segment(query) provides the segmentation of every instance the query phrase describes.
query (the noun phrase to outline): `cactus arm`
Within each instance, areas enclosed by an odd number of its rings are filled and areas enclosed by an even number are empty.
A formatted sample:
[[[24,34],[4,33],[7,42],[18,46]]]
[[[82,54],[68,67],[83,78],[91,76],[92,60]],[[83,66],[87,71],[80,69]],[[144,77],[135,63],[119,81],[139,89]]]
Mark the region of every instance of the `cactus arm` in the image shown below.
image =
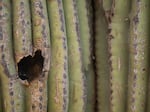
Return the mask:
[[[83,72],[81,55],[80,38],[79,26],[76,5],[76,1],[72,0],[64,0],[63,3],[64,9],[64,13],[65,17],[67,38],[68,48],[68,62],[69,80],[69,112],[84,112],[85,110],[85,104],[86,94],[85,89],[86,91],[85,84],[85,77]]]
[[[48,89],[49,94],[48,95],[48,112],[67,112],[68,110],[69,88],[68,75],[68,56],[67,52],[68,50],[67,45],[67,41],[65,23],[64,16],[63,5],[61,0],[57,0],[59,1],[49,1],[47,2],[48,6],[48,11],[50,24],[51,32],[51,55],[51,68],[49,76]]]
[[[129,42],[130,52],[130,63],[129,78],[128,87],[129,85],[128,94],[128,105],[127,112],[145,112],[146,104],[147,83],[147,82],[149,71],[148,63],[149,57],[149,11],[150,1],[148,0],[133,0],[132,3],[131,15],[130,22],[131,20],[130,31],[130,38]]]

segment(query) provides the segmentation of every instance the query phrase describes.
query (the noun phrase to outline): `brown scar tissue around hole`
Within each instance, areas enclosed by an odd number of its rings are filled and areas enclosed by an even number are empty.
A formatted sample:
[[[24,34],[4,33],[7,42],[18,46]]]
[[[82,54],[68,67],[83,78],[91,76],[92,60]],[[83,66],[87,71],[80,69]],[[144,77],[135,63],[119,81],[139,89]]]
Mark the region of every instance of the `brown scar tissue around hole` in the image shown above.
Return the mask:
[[[35,53],[35,55],[33,57],[30,55],[26,57],[23,57],[18,64],[18,75],[21,80],[28,80],[26,81],[30,82],[37,78],[41,75],[42,75],[43,64],[44,62],[44,58],[41,54],[41,50],[37,50]]]

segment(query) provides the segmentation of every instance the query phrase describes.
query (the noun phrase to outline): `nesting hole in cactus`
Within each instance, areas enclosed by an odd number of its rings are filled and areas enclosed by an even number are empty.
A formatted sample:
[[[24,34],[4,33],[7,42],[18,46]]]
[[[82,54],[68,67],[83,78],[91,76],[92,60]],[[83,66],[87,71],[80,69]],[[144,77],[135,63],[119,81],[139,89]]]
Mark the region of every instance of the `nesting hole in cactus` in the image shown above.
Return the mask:
[[[144,69],[143,67],[142,71],[146,71],[145,67]]]
[[[34,55],[35,56],[28,55],[30,56],[23,57],[18,64],[18,75],[21,80],[27,80],[29,82],[34,81],[32,80],[36,79],[41,75],[42,75],[43,64],[44,62],[44,58],[41,53],[41,50],[37,50]]]

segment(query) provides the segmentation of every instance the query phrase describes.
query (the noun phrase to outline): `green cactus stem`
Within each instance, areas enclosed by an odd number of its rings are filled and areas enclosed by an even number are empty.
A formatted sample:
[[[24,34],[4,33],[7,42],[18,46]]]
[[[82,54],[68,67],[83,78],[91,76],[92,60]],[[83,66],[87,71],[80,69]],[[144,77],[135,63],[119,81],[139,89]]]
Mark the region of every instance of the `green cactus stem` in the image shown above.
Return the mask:
[[[95,51],[96,65],[97,83],[97,112],[109,112],[110,110],[110,106],[109,101],[110,103],[110,96],[109,79],[109,67],[108,58],[109,60],[108,53],[108,46],[107,42],[108,26],[107,21],[105,17],[104,11],[102,7],[102,5],[98,0],[94,2],[95,6],[95,25],[94,23],[95,29]]]
[[[110,11],[112,7],[113,0],[100,0],[101,3],[105,12]]]
[[[15,53],[15,58],[17,63],[19,63],[20,60],[24,57],[30,55],[32,55],[32,45],[31,28],[31,22],[30,17],[31,19],[30,12],[29,1],[27,0],[13,0],[12,4],[13,8],[13,36]]]
[[[77,6],[76,1],[72,0],[64,0],[63,3],[64,9],[64,13],[65,17],[67,38],[68,48],[68,63],[69,81],[69,108],[68,112],[84,112],[85,110],[86,98],[85,77],[83,70],[82,60],[82,56],[80,42],[79,21],[78,23],[78,21]]]
[[[11,4],[9,0],[3,0],[5,1],[0,1],[0,72],[1,86],[2,104],[2,108],[1,108],[3,112],[24,112],[23,100],[23,95],[21,91],[21,86],[17,79],[17,74],[16,70],[15,65],[13,54],[12,43],[13,43],[12,38],[12,28],[11,19],[12,21],[11,14]]]
[[[130,21],[131,22],[130,27],[130,37],[129,42],[130,54],[129,63],[130,67],[129,72],[129,76],[128,87],[129,85],[128,94],[128,103],[127,112],[145,112],[146,106],[146,99],[147,87],[148,83],[147,82],[149,71],[148,61],[149,59],[149,17],[149,13],[150,1],[148,0],[132,0],[131,14]]]
[[[68,72],[68,56],[67,51],[68,53],[67,41],[65,23],[64,16],[63,5],[61,0],[57,0],[59,1],[49,1],[47,2],[48,6],[48,11],[50,24],[51,32],[51,64],[49,78],[48,87],[48,112],[68,112],[68,108],[69,92]]]
[[[112,5],[111,11],[108,23],[109,25],[109,36],[108,41],[109,45],[110,63],[110,86],[111,90],[110,101],[110,106],[111,112],[126,112],[127,93],[127,86],[128,68],[128,61],[129,57],[128,46],[128,42],[129,34],[128,36],[129,28],[129,19],[128,19],[130,8],[130,0],[125,0],[127,1],[121,0],[113,0]]]
[[[33,73],[38,76],[31,83],[31,84],[29,87],[31,92],[32,108],[32,112],[47,112],[47,87],[48,75],[50,67],[50,34],[48,16],[47,9],[46,0],[31,0],[32,22],[33,45],[34,57],[37,58],[38,72]],[[36,65],[35,68],[36,70]]]
[[[33,56],[32,55],[32,45],[31,28],[31,17],[29,5],[29,1],[27,0],[13,0],[12,4],[13,10],[13,39],[14,43],[13,44],[14,48],[14,52],[16,65],[17,66],[23,57],[27,57],[29,55]],[[23,82],[21,87],[19,88],[18,88],[22,94],[23,99],[24,97],[24,102],[23,104],[24,108],[20,107],[22,110],[22,111],[26,111],[30,112],[31,110],[30,106],[31,104],[31,97],[30,93],[29,88],[24,85],[24,81],[20,79],[21,82]],[[19,70],[18,68],[18,75],[21,74]]]
[[[87,23],[90,21],[88,15],[88,10],[91,10],[86,8],[88,8],[87,6],[87,2],[89,1],[83,0],[76,0],[77,8],[77,12],[79,20],[79,26],[80,36],[81,44],[82,54],[83,66],[83,70],[85,74],[86,79],[87,91],[87,99],[86,110],[84,111],[89,112],[94,112],[95,106],[94,107],[95,103],[95,76],[93,68],[92,57],[92,34],[91,34],[92,32],[90,27],[92,23]]]

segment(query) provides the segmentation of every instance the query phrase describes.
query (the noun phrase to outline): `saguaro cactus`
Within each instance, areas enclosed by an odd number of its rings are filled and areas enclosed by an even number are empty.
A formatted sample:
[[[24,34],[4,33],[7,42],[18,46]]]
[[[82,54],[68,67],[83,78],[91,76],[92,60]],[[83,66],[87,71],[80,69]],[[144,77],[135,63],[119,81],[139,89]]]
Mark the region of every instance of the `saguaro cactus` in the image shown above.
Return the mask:
[[[0,0],[0,92],[0,112],[150,112],[150,78],[148,74],[149,68],[149,52],[150,38],[149,40],[150,16],[150,0]]]
[[[130,0],[125,0],[127,1],[121,0],[113,0],[111,9],[110,16],[108,15],[110,20],[108,21],[109,23],[109,31],[110,31],[108,39],[109,46],[110,60],[110,77],[111,101],[110,100],[111,106],[111,111],[114,112],[124,112],[126,111],[127,93],[127,85],[128,67],[128,59],[129,55],[128,48],[128,42],[129,34],[128,36],[129,28],[129,21],[128,16],[129,18],[130,4]]]
[[[128,83],[129,87],[128,96],[128,107],[127,112],[145,112],[146,99],[147,87],[148,72],[149,66],[148,67],[149,49],[149,28],[149,5],[150,1],[148,0],[133,0],[132,2],[132,6],[130,22],[131,22],[130,27],[130,38],[129,42],[130,52],[130,64],[129,79]]]
[[[93,112],[95,107],[94,104],[95,106],[95,76],[93,67],[92,56],[93,55],[92,50],[92,30],[94,29],[90,28],[90,26],[92,27],[91,23],[89,23],[90,19],[91,19],[88,15],[88,9],[87,5],[88,5],[86,0],[77,0],[77,12],[79,20],[79,24],[80,38],[81,41],[80,41],[82,53],[83,70],[84,73],[86,78],[86,82],[85,80],[86,86],[87,102],[85,111],[88,112]],[[91,15],[92,17],[92,14]],[[90,102],[92,103],[89,103]]]
[[[39,77],[33,81],[32,81],[30,86],[29,87],[31,91],[32,107],[32,112],[46,112],[47,110],[47,83],[48,75],[50,68],[50,34],[48,16],[47,9],[46,0],[31,0],[32,16],[32,28],[33,34],[32,38],[33,42],[33,48],[34,56],[36,65],[39,65],[36,67],[35,65],[36,73],[36,74],[40,74],[39,75]],[[39,73],[38,72],[39,70]]]
[[[29,8],[29,1],[19,0],[14,0],[12,5],[13,13],[14,17],[13,15],[13,41],[14,53],[16,68],[20,60],[25,56],[32,55],[32,44],[31,27],[31,19],[30,21],[31,14]],[[18,93],[22,96],[22,100],[30,99],[30,92],[28,90],[25,86],[22,86],[17,89],[20,89],[20,93]],[[22,110],[24,112],[25,110],[29,111],[30,110],[28,106],[28,104],[31,105],[31,104],[30,100],[26,101],[28,102],[22,102],[22,106],[18,111],[20,111],[22,107]],[[23,92],[26,88],[27,90],[28,91]]]
[[[14,112],[12,111],[20,112],[18,111],[23,112],[24,108],[23,103],[24,105],[24,98],[22,92],[23,92],[21,88],[22,88],[20,84],[17,80],[17,75],[15,67],[16,67],[15,65],[13,53],[12,45],[12,28],[11,19],[12,21],[11,12],[11,4],[9,0],[4,0],[6,1],[0,1],[0,38],[0,75],[2,91],[1,93],[2,97],[2,102],[1,111],[4,112]]]
[[[98,0],[96,1],[95,2],[95,25],[94,23],[95,29],[95,51],[96,65],[97,83],[96,82],[97,88],[97,111],[99,112],[103,111],[104,112],[109,112],[110,110],[110,96],[109,79],[109,66],[108,59],[109,61],[108,46],[107,42],[108,32],[108,26],[107,19],[106,19],[104,11],[102,7],[102,2],[99,2]]]
[[[64,16],[63,5],[61,0],[57,1],[48,1],[48,5],[49,17],[51,32],[51,64],[49,77],[48,88],[48,93],[49,91],[48,98],[48,111],[51,112],[67,112],[68,110],[69,91],[68,72],[68,50],[67,43],[66,30]]]
[[[82,55],[81,47],[80,42],[79,22],[78,19],[77,10],[76,1],[72,0],[64,0],[63,2],[65,18],[66,26],[68,48],[68,64],[69,82],[69,104],[68,111],[71,112],[84,112],[85,110],[86,99],[85,77],[83,70]]]

